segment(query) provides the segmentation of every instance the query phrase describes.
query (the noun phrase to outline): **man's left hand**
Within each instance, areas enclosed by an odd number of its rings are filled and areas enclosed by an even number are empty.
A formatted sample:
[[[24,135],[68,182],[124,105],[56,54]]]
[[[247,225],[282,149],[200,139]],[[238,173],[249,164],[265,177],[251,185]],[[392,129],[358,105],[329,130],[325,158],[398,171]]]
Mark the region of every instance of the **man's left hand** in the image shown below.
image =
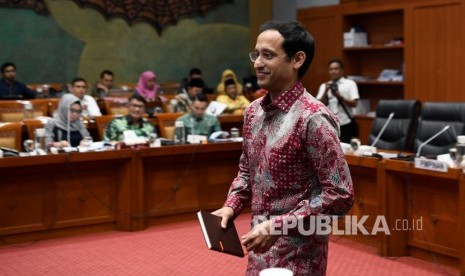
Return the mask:
[[[276,241],[279,235],[271,235],[270,233],[272,221],[266,221],[257,225],[250,231],[242,237],[242,245],[246,246],[247,251],[252,251],[255,253],[263,253],[267,251]]]

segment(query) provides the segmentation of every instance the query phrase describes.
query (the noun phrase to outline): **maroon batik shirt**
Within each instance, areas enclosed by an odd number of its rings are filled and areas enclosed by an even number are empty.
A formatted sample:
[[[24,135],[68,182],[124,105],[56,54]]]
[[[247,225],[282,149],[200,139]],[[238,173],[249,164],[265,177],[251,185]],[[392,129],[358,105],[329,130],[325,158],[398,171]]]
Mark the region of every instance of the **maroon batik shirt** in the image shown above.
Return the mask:
[[[262,98],[253,102],[245,113],[243,135],[244,139],[238,174],[231,185],[227,200],[224,205],[232,207],[236,215],[240,213],[246,205],[251,204],[252,218],[252,226],[263,221],[262,217],[271,218],[276,223],[288,222],[292,219],[307,219],[311,216],[322,214],[331,215],[344,215],[353,205],[353,188],[350,173],[338,139],[339,130],[338,119],[319,101],[309,94],[299,82],[272,102],[269,92]],[[290,269],[297,275],[325,275],[328,246],[328,235],[304,235],[292,231],[287,235],[280,235],[273,246],[267,252],[259,254],[249,251],[247,275],[257,275],[261,270],[271,267],[281,267]]]

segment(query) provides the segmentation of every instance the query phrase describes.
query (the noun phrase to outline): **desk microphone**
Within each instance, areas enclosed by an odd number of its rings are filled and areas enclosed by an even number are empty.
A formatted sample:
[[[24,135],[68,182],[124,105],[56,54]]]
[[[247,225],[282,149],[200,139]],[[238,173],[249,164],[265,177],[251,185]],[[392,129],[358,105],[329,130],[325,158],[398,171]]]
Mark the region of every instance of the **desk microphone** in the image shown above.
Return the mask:
[[[371,145],[371,147],[374,147],[375,145],[378,141],[381,136],[390,122],[393,117],[395,113],[393,112],[391,112],[387,120],[384,124],[382,128],[377,136]]]
[[[191,123],[191,134],[194,135],[194,118],[191,117],[190,119]]]
[[[421,150],[424,146],[430,142],[438,136],[450,128],[449,124],[448,126],[447,124],[445,127],[440,130],[440,131],[435,134],[430,138],[424,142],[419,145],[421,146],[419,146],[415,157],[419,157],[420,155]]]

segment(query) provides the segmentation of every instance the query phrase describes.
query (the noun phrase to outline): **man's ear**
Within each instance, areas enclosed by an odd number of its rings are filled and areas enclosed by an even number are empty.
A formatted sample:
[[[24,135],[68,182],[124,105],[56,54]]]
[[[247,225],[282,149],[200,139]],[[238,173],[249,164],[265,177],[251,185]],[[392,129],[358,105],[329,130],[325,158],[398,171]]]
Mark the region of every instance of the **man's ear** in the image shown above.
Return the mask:
[[[305,61],[306,57],[306,54],[302,51],[300,51],[296,53],[293,58],[294,62],[294,65],[293,65],[295,69],[299,69]]]

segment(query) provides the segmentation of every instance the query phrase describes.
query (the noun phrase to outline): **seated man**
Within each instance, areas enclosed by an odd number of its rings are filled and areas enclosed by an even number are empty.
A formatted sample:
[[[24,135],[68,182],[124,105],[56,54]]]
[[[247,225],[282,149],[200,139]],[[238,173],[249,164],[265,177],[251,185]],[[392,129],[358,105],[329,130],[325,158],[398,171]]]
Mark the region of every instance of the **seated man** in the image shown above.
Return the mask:
[[[0,99],[19,98],[32,99],[36,97],[36,93],[28,88],[27,86],[21,83],[16,80],[16,65],[10,62],[6,62],[1,66],[1,70],[3,78],[0,82]]]
[[[203,92],[204,83],[202,79],[200,79],[194,78],[189,81],[188,91],[184,90],[180,93],[176,95],[175,100],[176,98],[176,105],[173,109],[173,112],[189,112],[189,109],[192,102],[192,99],[197,95]]]
[[[192,68],[189,73],[189,74],[188,78],[184,78],[181,80],[181,84],[180,87],[181,91],[179,92],[183,92],[183,90],[187,91],[189,86],[189,83],[191,79],[202,79],[203,81],[203,77],[201,69],[197,68]],[[207,87],[209,86],[205,83],[204,82],[203,93],[206,94],[213,94],[213,89]]]
[[[118,117],[112,120],[108,125],[105,131],[103,139],[105,141],[124,141],[124,131],[129,130],[133,130],[138,137],[149,137],[151,133],[156,133],[156,130],[153,124],[143,117],[145,110],[146,101],[143,97],[136,93],[135,93],[128,99],[128,115],[122,117]]]
[[[82,108],[82,116],[85,118],[91,118],[102,115],[97,103],[92,96],[86,94],[87,87],[87,83],[85,79],[78,77],[74,79],[73,78],[70,89],[72,94],[79,98]]]
[[[195,96],[194,97],[190,106],[190,113],[184,115],[178,118],[177,121],[183,121],[186,131],[186,135],[192,134],[210,136],[214,132],[221,131],[221,127],[219,122],[216,117],[211,115],[205,114],[206,109],[208,105],[208,101],[204,94],[200,93]]]
[[[113,84],[114,76],[113,72],[109,70],[105,70],[101,72],[100,76],[100,80],[95,85],[93,93],[93,96],[101,98],[107,96],[108,92],[113,88]]]
[[[245,96],[241,95],[237,95],[237,85],[233,79],[227,79],[224,84],[226,95],[218,95],[216,101],[226,104],[226,108],[224,112],[237,115],[243,115],[245,110],[250,104],[249,100]]]

